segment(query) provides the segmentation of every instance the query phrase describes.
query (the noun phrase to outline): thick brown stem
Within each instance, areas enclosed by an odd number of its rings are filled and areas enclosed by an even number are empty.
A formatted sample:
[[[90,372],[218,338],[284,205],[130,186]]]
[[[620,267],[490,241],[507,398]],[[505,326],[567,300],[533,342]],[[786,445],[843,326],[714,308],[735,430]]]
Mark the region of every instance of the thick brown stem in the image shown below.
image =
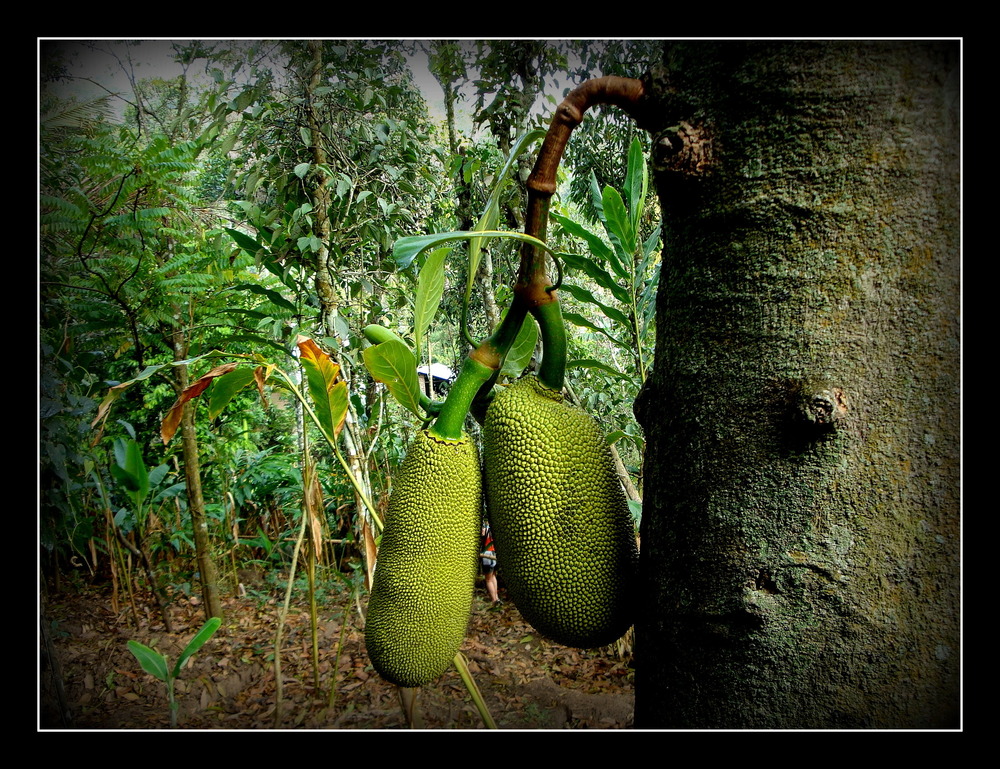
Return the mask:
[[[527,182],[528,200],[525,222],[525,233],[544,241],[551,195],[556,191],[556,173],[567,143],[574,128],[581,123],[586,110],[595,105],[606,104],[617,106],[637,118],[644,93],[643,82],[637,79],[609,76],[586,81],[571,92],[556,110],[532,172]],[[522,256],[517,284],[547,284],[544,255],[528,244],[522,247]]]

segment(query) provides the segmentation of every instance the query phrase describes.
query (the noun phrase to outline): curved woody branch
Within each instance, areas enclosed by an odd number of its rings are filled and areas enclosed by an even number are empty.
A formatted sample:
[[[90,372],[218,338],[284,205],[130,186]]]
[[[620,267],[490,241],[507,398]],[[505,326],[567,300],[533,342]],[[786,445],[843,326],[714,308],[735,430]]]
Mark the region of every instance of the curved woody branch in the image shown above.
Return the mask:
[[[476,369],[480,377],[487,368],[494,373],[488,380],[481,382],[480,396],[485,396],[492,387],[507,352],[514,342],[527,314],[531,313],[539,324],[544,354],[538,377],[547,387],[562,389],[566,355],[565,332],[554,284],[547,277],[544,250],[527,243],[522,246],[518,273],[510,308],[495,333],[470,353],[469,358],[484,367]],[[532,172],[527,181],[528,197],[524,233],[545,241],[550,200],[556,189],[556,172],[573,129],[582,122],[584,114],[590,107],[603,104],[617,106],[641,123],[645,91],[642,80],[610,76],[587,81],[572,91],[556,109]]]

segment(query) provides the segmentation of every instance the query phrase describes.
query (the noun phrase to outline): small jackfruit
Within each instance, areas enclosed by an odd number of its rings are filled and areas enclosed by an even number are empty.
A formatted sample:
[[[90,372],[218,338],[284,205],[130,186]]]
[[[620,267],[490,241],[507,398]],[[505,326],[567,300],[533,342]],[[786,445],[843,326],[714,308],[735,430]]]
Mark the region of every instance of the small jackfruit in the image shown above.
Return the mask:
[[[365,640],[370,659],[382,678],[403,687],[416,687],[435,679],[447,669],[465,636],[470,611],[477,566],[482,508],[482,489],[480,463],[475,444],[466,436],[459,440],[442,439],[422,429],[409,448],[393,486],[376,563],[367,614]]]
[[[608,644],[622,636],[633,622],[632,610],[638,559],[633,521],[607,444],[597,422],[583,410],[564,402],[562,394],[546,387],[534,376],[529,374],[498,395],[488,408],[483,429],[483,464],[488,513],[494,537],[500,573],[518,610],[536,630],[562,644],[585,648]]]

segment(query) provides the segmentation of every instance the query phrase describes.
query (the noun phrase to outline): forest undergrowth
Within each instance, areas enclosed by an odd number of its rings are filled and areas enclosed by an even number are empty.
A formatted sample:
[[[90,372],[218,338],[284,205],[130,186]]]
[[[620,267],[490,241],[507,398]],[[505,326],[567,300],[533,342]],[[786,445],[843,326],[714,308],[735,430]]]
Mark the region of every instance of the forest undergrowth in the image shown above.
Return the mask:
[[[373,672],[365,651],[361,615],[367,596],[358,603],[346,592],[329,597],[321,608],[319,627],[319,687],[314,684],[308,611],[293,608],[286,622],[281,653],[282,697],[279,710],[275,687],[274,639],[281,598],[278,592],[250,588],[245,596],[224,599],[225,619],[219,631],[188,661],[177,682],[178,728],[190,730],[301,729],[407,729],[395,688]],[[169,728],[168,698],[163,684],[144,672],[126,646],[128,639],[138,641],[167,655],[171,665],[205,620],[199,602],[177,591],[168,606],[175,633],[166,632],[161,618],[152,612],[135,623],[130,609],[112,612],[107,586],[78,585],[56,593],[50,588],[44,597],[44,616],[55,653],[54,661],[43,655],[39,676],[39,725],[41,729],[132,730]],[[624,646],[589,650],[571,649],[538,637],[510,602],[491,608],[480,587],[475,598],[468,632],[461,649],[499,729],[619,729],[631,726],[635,705],[631,656]],[[419,700],[424,729],[479,729],[485,727],[453,667],[436,681],[420,690]],[[61,720],[56,681],[61,680],[68,721]]]

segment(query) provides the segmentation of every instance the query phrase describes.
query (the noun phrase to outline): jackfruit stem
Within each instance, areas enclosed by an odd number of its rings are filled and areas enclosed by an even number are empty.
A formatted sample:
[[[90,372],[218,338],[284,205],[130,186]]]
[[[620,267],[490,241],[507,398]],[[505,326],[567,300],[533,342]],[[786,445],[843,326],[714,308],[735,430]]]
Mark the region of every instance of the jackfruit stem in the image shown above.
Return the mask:
[[[459,439],[465,419],[478,392],[488,393],[495,381],[508,351],[515,341],[527,314],[531,314],[539,325],[542,338],[543,357],[538,374],[539,379],[546,387],[561,391],[564,382],[567,350],[565,328],[554,285],[547,278],[545,252],[530,243],[523,243],[512,302],[504,319],[491,337],[477,346],[466,360],[431,431],[437,437]],[[588,81],[572,91],[556,110],[528,182],[528,201],[525,220],[525,234],[545,240],[551,198],[556,189],[556,172],[571,132],[582,120],[587,109],[596,104],[612,104],[622,108],[639,121],[642,116],[644,86],[640,80],[609,76]]]
[[[437,418],[429,430],[433,436],[448,440],[458,440],[463,437],[465,419],[470,409],[473,400],[482,385],[490,379],[496,369],[477,360],[470,355],[463,364],[463,368],[452,386]]]
[[[639,121],[643,116],[644,84],[639,80],[614,76],[588,80],[572,91],[558,107],[553,116],[532,172],[527,181],[528,201],[525,219],[525,233],[545,241],[551,198],[556,189],[556,173],[566,145],[573,130],[581,122],[587,109],[596,104],[610,104],[620,107]],[[557,390],[562,390],[566,365],[566,343],[565,330],[556,293],[547,276],[545,256],[541,250],[526,242],[522,247],[514,300],[508,314],[508,318],[521,301],[539,324],[544,353],[538,377],[545,385]]]
[[[543,354],[538,372],[538,377],[541,383],[552,390],[562,391],[566,367],[567,349],[566,333],[559,302],[554,301],[533,307],[531,313],[537,322],[541,333]]]

